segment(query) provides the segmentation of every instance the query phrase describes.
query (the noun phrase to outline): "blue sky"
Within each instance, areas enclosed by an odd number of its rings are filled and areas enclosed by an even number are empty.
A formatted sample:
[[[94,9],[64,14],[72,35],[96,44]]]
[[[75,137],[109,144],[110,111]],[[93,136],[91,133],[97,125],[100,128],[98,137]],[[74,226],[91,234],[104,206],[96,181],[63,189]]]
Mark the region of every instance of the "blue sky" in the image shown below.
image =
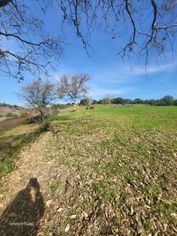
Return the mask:
[[[135,59],[127,60],[123,61],[117,54],[119,40],[112,40],[108,32],[94,32],[90,41],[91,48],[89,50],[90,57],[88,57],[79,40],[74,35],[72,29],[68,27],[67,30],[67,39],[63,58],[55,63],[55,70],[51,72],[55,75],[53,81],[57,81],[62,74],[85,73],[90,74],[91,78],[89,84],[90,90],[88,95],[92,98],[99,99],[107,95],[112,95],[113,97],[120,96],[126,98],[141,98],[143,99],[160,98],[166,95],[171,95],[177,98],[177,58],[172,52],[167,52],[166,55],[160,58],[157,63],[153,60],[153,56],[146,69],[143,61]],[[25,102],[19,100],[16,94],[20,92],[22,87],[26,84],[31,82],[34,77],[28,74],[26,74],[25,80],[19,83],[11,78],[0,78],[0,102],[3,102],[11,104],[25,105]],[[50,19],[47,27],[53,31],[55,28],[53,22],[55,19],[55,15],[53,15],[53,19]],[[125,40],[123,36],[121,40]]]

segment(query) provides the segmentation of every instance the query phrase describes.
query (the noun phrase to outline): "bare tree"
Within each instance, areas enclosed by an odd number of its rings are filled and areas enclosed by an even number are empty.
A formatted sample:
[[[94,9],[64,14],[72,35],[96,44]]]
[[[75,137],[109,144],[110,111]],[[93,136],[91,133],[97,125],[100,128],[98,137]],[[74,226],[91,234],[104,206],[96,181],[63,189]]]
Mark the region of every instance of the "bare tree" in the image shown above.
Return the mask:
[[[86,74],[76,74],[70,77],[66,75],[63,75],[60,79],[58,87],[58,94],[60,98],[64,98],[68,99],[73,102],[74,108],[75,110],[75,105],[78,99],[80,99],[85,95],[86,95],[88,91],[88,87],[86,84],[90,79],[90,77]]]
[[[117,53],[123,57],[132,55],[133,56],[141,55],[147,60],[152,53],[157,56],[169,51],[176,51],[177,15],[177,0],[163,0],[159,1],[155,0],[97,0],[93,1],[89,0],[34,0],[28,1],[20,0],[0,0],[0,62],[1,70],[19,79],[23,79],[23,72],[27,70],[33,72],[37,70],[43,71],[48,69],[47,65],[51,65],[51,59],[54,55],[61,56],[62,50],[63,40],[59,37],[61,33],[60,28],[56,29],[55,38],[50,31],[46,32],[45,25],[42,21],[44,17],[50,17],[47,12],[48,8],[58,11],[59,19],[62,13],[63,17],[63,21],[58,20],[58,26],[62,25],[64,30],[66,24],[72,26],[75,31],[77,36],[81,39],[85,49],[88,50],[89,46],[89,38],[92,34],[93,30],[97,29],[106,30],[110,33],[111,40],[116,40],[118,46]],[[15,45],[10,48],[9,42]],[[33,12],[34,8],[38,10]]]
[[[55,100],[57,96],[56,95],[54,84],[46,80],[47,81],[45,81],[40,78],[39,78],[35,80],[30,84],[23,87],[22,92],[19,96],[25,101],[27,102],[27,104],[34,108],[40,113],[41,119],[42,121],[44,118],[44,112],[45,108],[49,105]]]

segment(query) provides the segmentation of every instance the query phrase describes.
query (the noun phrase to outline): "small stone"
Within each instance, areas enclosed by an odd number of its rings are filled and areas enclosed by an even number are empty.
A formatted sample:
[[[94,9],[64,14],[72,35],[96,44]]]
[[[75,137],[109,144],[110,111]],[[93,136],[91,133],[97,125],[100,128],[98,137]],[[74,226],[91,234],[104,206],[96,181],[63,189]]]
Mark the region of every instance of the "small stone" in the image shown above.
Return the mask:
[[[70,225],[68,223],[67,226],[66,225],[65,229],[66,234],[69,230],[70,229]]]
[[[132,216],[134,213],[133,207],[131,205],[130,210],[130,215]]]
[[[49,207],[51,206],[52,202],[52,200],[48,200],[46,203],[46,206]]]
[[[84,217],[87,218],[88,216],[89,215],[85,212],[83,212]]]
[[[72,215],[71,214],[70,219],[74,219],[78,216],[76,215]]]
[[[173,153],[173,156],[176,158],[177,157],[177,153]]]
[[[43,236],[45,235],[41,232],[40,232],[36,235],[39,236]]]
[[[171,216],[175,217],[177,220],[177,213],[171,213]]]
[[[64,208],[59,208],[58,207],[57,212],[61,213],[60,212],[64,210]]]

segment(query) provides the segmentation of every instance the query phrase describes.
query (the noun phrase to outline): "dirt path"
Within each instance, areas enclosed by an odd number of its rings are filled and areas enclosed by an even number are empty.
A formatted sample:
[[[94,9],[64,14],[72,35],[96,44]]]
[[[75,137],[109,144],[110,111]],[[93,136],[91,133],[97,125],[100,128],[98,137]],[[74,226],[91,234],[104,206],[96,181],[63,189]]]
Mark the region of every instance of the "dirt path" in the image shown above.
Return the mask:
[[[24,204],[24,208],[30,208],[32,203],[36,201],[33,199],[39,195],[43,197],[42,204],[45,205],[49,205],[48,196],[50,181],[57,175],[58,175],[61,170],[55,159],[49,161],[47,157],[54,154],[53,136],[51,132],[47,132],[39,138],[36,142],[32,144],[22,152],[18,161],[16,170],[9,174],[9,175],[2,179],[2,191],[0,195],[0,207],[1,223],[8,221],[9,224],[11,224],[15,221],[25,220],[25,222],[31,223],[29,215],[25,215],[25,211],[28,211],[28,209],[19,209],[23,211],[23,213],[17,212],[18,210],[18,202],[21,205],[20,201],[21,195],[23,195],[23,199],[21,199],[21,203],[27,201],[29,202]],[[16,216],[24,213],[24,216],[23,218],[17,218],[20,220],[16,220],[16,218],[9,219],[8,215],[13,216],[14,212],[15,211]],[[4,233],[4,229],[0,230],[0,235],[11,235],[9,234]],[[33,232],[29,231],[29,235],[36,235],[35,229]],[[39,217],[35,221],[39,220],[42,216],[37,216]],[[30,200],[26,200],[26,198],[30,198]],[[11,228],[15,227],[13,224]],[[31,220],[35,220],[35,217]],[[9,204],[12,202],[11,206]]]
[[[7,192],[9,190],[10,195],[12,195],[14,191],[17,191],[25,187],[25,186],[28,182],[30,178],[34,177],[39,178],[39,182],[43,182],[47,173],[47,172],[50,167],[50,165],[45,165],[47,164],[46,153],[45,153],[49,148],[49,141],[51,138],[51,134],[49,133],[45,133],[47,134],[42,135],[38,140],[22,152],[18,161],[16,164],[17,167],[15,171],[14,171],[4,178],[3,182],[6,184],[4,184],[4,188]],[[10,198],[10,196],[7,197]]]

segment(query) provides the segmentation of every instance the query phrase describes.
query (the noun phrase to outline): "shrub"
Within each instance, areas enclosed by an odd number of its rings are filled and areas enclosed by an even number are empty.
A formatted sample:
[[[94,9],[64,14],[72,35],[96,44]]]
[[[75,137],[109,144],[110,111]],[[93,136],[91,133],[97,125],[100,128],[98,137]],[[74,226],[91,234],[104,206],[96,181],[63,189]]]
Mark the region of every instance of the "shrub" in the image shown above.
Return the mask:
[[[86,110],[90,109],[94,109],[94,106],[88,106],[87,105]]]
[[[84,98],[83,100],[82,98],[79,105],[87,106],[91,105],[92,101],[88,98]]]

